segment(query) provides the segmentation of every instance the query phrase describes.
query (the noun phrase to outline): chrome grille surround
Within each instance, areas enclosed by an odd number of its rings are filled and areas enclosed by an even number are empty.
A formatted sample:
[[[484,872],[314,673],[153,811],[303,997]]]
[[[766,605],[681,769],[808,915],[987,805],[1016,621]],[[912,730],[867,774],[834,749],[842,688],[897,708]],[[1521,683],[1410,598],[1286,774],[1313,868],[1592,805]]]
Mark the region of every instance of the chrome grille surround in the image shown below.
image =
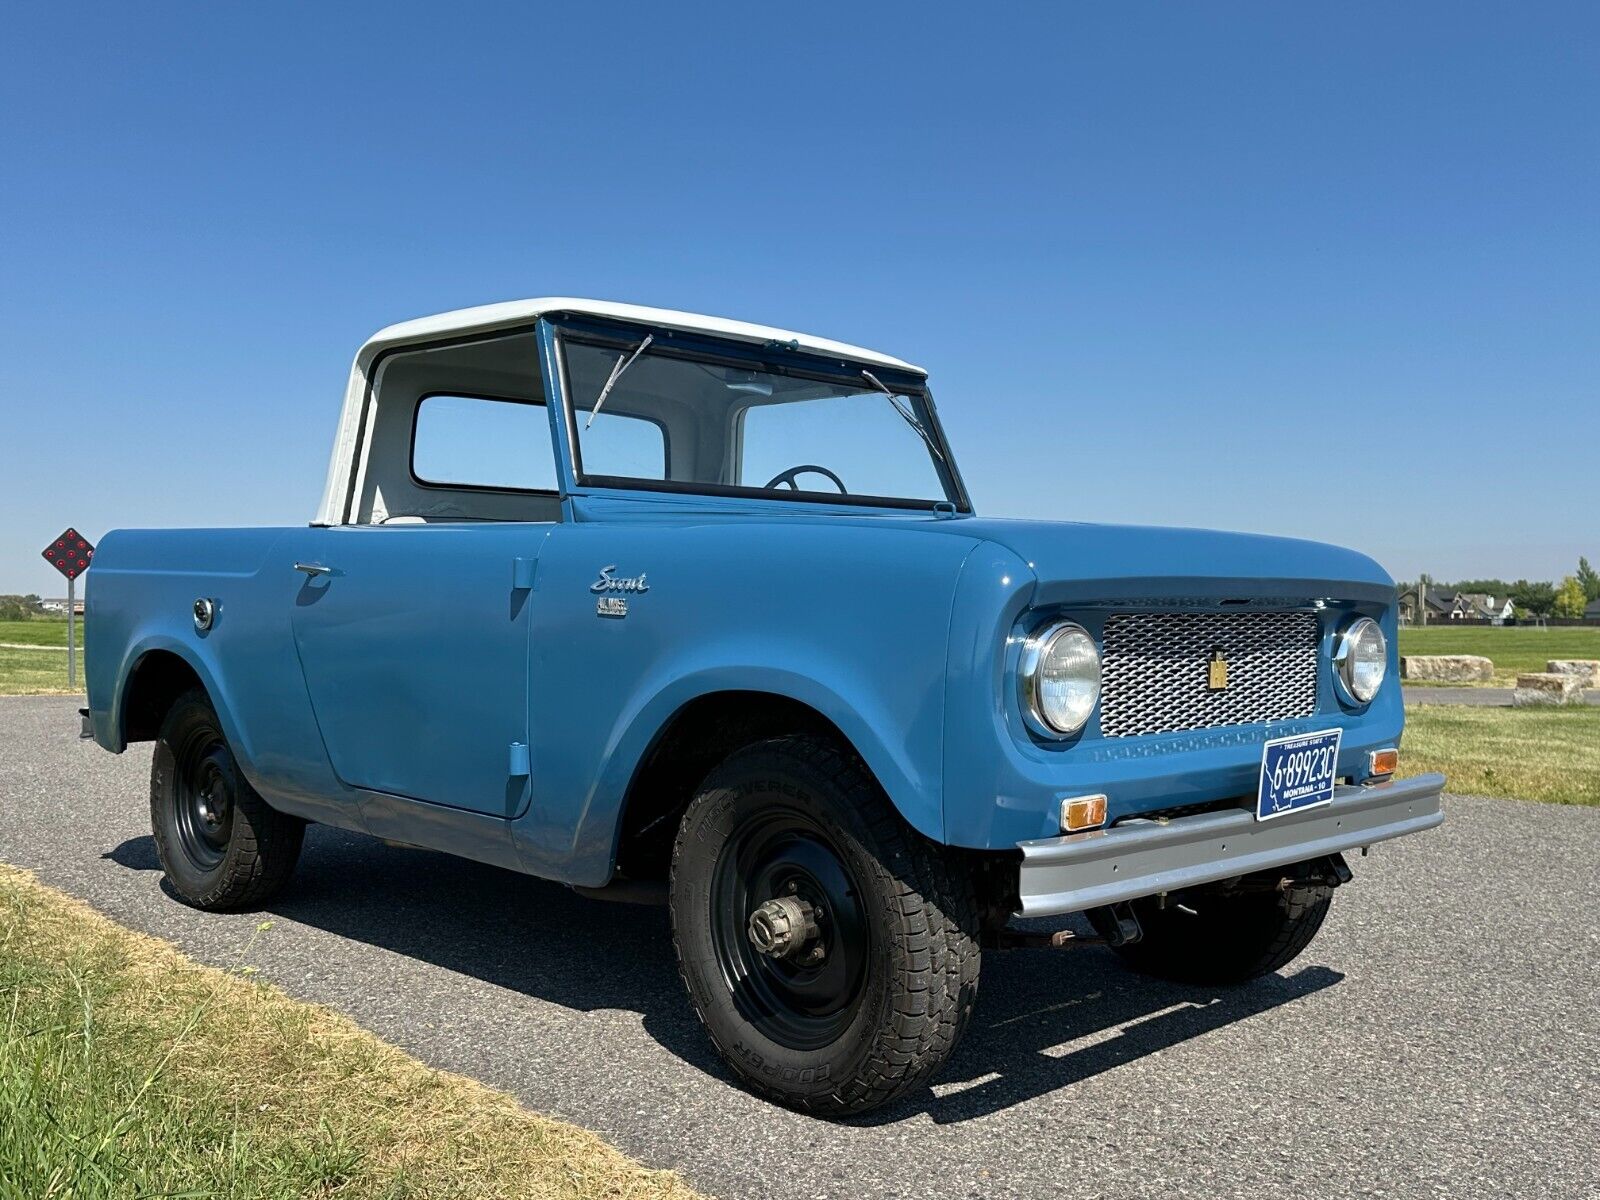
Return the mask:
[[[1300,718],[1312,715],[1316,709],[1320,638],[1319,620],[1314,612],[1145,612],[1112,614],[1104,622],[1100,731],[1104,737],[1126,737]],[[1208,691],[1208,659],[1219,649],[1228,663],[1228,688]]]

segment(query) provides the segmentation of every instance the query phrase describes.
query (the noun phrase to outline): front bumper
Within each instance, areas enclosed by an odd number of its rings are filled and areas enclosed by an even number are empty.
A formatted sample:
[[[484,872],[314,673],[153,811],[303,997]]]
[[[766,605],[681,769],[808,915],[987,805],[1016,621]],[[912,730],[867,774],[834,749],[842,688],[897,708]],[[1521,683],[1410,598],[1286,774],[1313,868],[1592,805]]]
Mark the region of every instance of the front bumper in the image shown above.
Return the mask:
[[[1020,896],[1022,916],[1044,916],[1073,912],[1194,886],[1312,859],[1435,827],[1444,820],[1439,799],[1446,780],[1438,773],[1398,781],[1336,788],[1332,804],[1260,823],[1246,808],[1164,820],[1127,820],[1111,828],[1055,838],[1021,842]]]

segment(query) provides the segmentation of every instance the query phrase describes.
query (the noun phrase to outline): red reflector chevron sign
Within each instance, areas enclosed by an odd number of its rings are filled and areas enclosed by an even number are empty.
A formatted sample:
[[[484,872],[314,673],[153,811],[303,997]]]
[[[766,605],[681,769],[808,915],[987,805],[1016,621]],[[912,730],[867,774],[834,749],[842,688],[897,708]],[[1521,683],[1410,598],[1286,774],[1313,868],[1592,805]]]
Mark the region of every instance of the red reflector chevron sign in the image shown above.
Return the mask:
[[[94,553],[94,546],[74,529],[69,527],[42,551],[43,557],[69,580],[77,578],[88,568]]]

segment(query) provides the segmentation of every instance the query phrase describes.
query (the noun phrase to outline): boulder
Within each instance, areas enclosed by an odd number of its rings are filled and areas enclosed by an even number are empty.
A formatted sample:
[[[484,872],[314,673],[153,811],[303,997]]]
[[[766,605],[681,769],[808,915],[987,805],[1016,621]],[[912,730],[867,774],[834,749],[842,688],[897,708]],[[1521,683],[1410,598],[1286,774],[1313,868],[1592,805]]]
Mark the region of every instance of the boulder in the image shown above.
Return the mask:
[[[1518,674],[1512,702],[1514,707],[1573,704],[1582,702],[1580,682],[1576,675],[1546,672]]]
[[[1457,682],[1488,682],[1493,679],[1493,662],[1488,657],[1469,655],[1405,655],[1400,658],[1402,679],[1416,681]]]
[[[1549,660],[1546,667],[1548,673],[1571,675],[1579,678],[1581,688],[1600,688],[1600,660]]]

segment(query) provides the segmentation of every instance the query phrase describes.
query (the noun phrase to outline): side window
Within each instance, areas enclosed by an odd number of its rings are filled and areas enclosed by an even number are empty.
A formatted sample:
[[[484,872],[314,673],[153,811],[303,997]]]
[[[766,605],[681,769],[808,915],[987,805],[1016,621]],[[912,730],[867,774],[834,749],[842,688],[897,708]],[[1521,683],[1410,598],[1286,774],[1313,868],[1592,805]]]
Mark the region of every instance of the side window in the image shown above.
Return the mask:
[[[464,395],[434,394],[423,397],[417,408],[412,442],[411,471],[418,482],[433,486],[541,491],[556,491],[555,459],[546,407],[540,403]]]

